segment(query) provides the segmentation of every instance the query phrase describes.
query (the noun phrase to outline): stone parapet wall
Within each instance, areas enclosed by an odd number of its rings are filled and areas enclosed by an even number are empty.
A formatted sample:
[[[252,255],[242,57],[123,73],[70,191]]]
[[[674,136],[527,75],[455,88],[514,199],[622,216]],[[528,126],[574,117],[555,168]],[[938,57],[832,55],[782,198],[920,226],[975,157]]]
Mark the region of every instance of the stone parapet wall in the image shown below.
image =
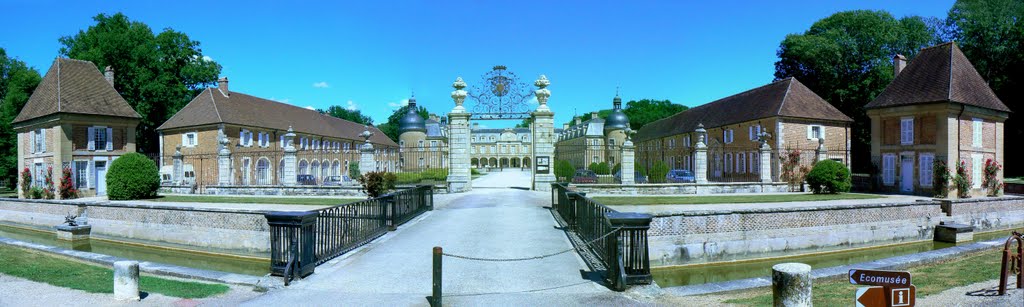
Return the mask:
[[[200,209],[162,205],[142,206],[101,202],[50,201],[31,200],[0,200],[0,223],[4,223],[43,229],[49,229],[64,222],[67,215],[85,215],[92,228],[92,235],[96,237],[153,245],[250,256],[267,256],[270,250],[270,240],[269,227],[262,211],[213,209]]]
[[[1024,197],[1003,197],[951,202],[928,201],[882,204],[863,204],[835,206],[708,211],[693,211],[655,216],[649,232],[651,264],[655,266],[677,265],[785,256],[799,254],[933,239],[934,229],[941,221],[953,221],[974,226],[977,231],[991,231],[1024,225]]]
[[[240,185],[218,185],[205,187],[203,193],[211,195],[255,195],[292,196],[345,196],[366,197],[366,195],[359,186],[262,186]]]
[[[685,183],[650,184],[574,184],[576,191],[583,192],[593,195],[680,195],[691,194],[696,195],[719,194],[752,193],[780,193],[789,191],[788,185],[784,183],[758,183],[709,183],[705,184]]]

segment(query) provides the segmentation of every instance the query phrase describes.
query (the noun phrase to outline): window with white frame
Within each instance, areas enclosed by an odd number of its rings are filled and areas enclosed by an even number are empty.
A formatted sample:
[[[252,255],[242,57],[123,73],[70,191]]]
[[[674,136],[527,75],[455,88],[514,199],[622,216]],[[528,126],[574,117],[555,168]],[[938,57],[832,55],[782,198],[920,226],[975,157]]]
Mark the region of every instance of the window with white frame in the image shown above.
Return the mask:
[[[902,118],[900,123],[901,131],[901,145],[912,145],[914,142],[914,118]]]
[[[89,143],[88,150],[113,150],[111,137],[112,131],[112,127],[98,126],[88,127]]]
[[[610,139],[608,140],[609,146],[614,146],[615,144],[615,139]]]
[[[198,141],[197,132],[187,132],[182,135],[182,145],[185,147],[195,147],[198,145]]]
[[[33,139],[33,153],[41,153],[46,152],[45,134],[46,130],[44,129],[37,129],[32,131]]]
[[[284,135],[280,135],[279,138],[279,146],[280,148],[284,148],[285,144],[285,139]]]
[[[685,135],[683,139],[684,146],[689,147],[691,146],[691,139],[690,135]]]
[[[74,184],[75,188],[80,190],[88,188],[88,180],[89,176],[88,171],[88,161],[74,161],[74,177],[75,181]]]
[[[807,139],[815,139],[813,140],[824,138],[824,127],[820,125],[808,125],[807,135]]]
[[[239,144],[242,146],[248,147],[252,145],[252,132],[246,129],[241,129],[239,137]]]
[[[930,153],[921,153],[919,160],[919,182],[920,186],[927,187],[931,187],[933,178],[933,170],[934,154]]]
[[[891,186],[895,184],[896,170],[895,172],[896,158],[896,154],[884,154],[882,158],[882,169],[883,183],[888,186]]]
[[[733,129],[725,129],[727,130],[723,130],[723,142],[727,144],[729,144],[733,143],[734,138],[734,133]]]
[[[724,171],[727,173],[732,172],[732,156],[729,152],[724,155]]]
[[[759,168],[759,154],[756,152],[751,152],[749,155],[750,164],[749,162],[750,172],[753,173],[759,173],[760,169]]]
[[[675,169],[677,168],[676,163],[676,157],[674,156],[670,156],[669,159],[670,160],[669,162],[670,168]]]
[[[749,137],[750,140],[754,141],[758,140],[758,138],[761,132],[761,127],[760,124],[748,127],[748,131]]]
[[[972,118],[972,147],[983,147],[983,120],[979,118]]]
[[[676,139],[672,138],[670,140],[669,138],[669,143],[668,145],[669,149],[673,149],[675,146],[675,140]]]
[[[736,159],[737,163],[737,168],[736,168],[738,173],[744,173],[746,172],[745,161],[746,163],[745,155],[742,153],[737,153]]]

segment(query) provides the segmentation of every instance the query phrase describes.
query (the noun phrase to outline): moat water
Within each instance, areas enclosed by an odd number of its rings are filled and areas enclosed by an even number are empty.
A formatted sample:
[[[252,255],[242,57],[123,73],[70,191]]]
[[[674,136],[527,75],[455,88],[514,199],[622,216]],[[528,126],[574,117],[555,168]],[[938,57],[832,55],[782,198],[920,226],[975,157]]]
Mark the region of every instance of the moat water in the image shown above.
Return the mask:
[[[955,246],[955,244],[930,241],[919,242],[853,250],[803,255],[788,257],[746,261],[712,263],[696,265],[659,268],[652,269],[653,276],[659,287],[683,286],[719,282],[767,276],[771,276],[771,267],[777,263],[794,262],[806,263],[815,269],[846,265],[923,252]],[[990,232],[975,233],[973,242],[977,242],[1005,238],[1009,235],[1010,229]]]
[[[206,253],[139,245],[107,240],[91,239],[73,243],[57,239],[54,232],[50,232],[0,225],[0,236],[21,241],[113,256],[122,258],[194,268],[258,276],[269,274],[270,261]]]

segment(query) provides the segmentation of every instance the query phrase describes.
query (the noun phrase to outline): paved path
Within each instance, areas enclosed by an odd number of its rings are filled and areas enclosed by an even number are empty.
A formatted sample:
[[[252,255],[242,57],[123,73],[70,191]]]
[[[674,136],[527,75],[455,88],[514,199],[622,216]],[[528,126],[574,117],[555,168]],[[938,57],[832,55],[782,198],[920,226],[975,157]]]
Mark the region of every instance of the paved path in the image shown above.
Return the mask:
[[[304,305],[426,305],[431,291],[432,246],[442,246],[447,253],[484,257],[507,258],[527,257],[546,254],[572,248],[563,232],[555,227],[555,223],[549,211],[550,194],[516,189],[476,189],[470,193],[436,195],[435,210],[341,259],[334,260],[317,268],[315,274],[285,289],[273,291],[249,302],[253,305],[288,305],[298,303]],[[586,267],[574,251],[543,259],[517,262],[480,262],[444,257],[444,304],[463,305],[634,305],[638,302],[582,277]],[[497,173],[481,180],[496,184],[514,182],[523,174]]]
[[[472,181],[472,186],[475,188],[507,188],[511,187],[522,188],[529,188],[532,184],[532,173],[529,171],[523,171],[519,169],[507,169],[503,171],[494,171]]]

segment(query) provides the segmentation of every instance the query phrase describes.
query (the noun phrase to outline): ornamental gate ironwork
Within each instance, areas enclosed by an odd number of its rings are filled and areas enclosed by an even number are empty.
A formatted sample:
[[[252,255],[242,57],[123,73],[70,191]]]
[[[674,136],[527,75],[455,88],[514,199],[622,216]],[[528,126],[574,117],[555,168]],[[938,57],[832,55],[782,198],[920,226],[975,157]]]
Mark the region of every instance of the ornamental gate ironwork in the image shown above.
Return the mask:
[[[490,71],[482,76],[482,81],[472,87],[466,94],[475,102],[470,111],[472,120],[511,120],[531,118],[531,110],[528,100],[534,96],[534,89],[528,84],[520,81],[519,77],[502,65],[497,65]]]

